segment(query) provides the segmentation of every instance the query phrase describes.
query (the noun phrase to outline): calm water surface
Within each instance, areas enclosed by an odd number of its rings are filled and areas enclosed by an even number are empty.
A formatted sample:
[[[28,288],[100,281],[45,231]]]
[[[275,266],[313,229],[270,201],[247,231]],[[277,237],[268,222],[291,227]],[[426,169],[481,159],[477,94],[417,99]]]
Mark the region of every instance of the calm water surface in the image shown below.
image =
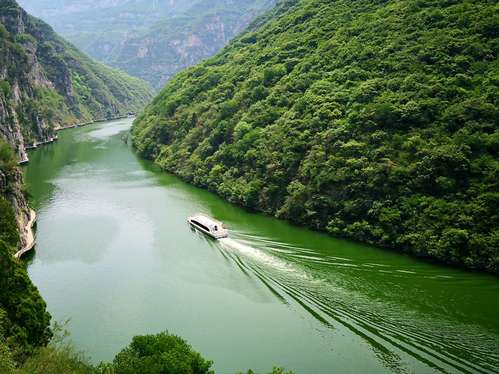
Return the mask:
[[[486,373],[499,371],[499,279],[492,276],[467,272],[418,261],[403,255],[333,238],[237,208],[207,192],[193,187],[159,171],[151,164],[138,159],[122,139],[132,120],[120,120],[62,132],[58,143],[31,152],[26,178],[33,205],[39,212],[36,252],[29,261],[29,273],[44,297],[55,320],[71,319],[69,327],[75,345],[92,357],[93,361],[109,360],[137,334],[156,333],[167,329],[186,338],[203,356],[214,360],[217,373],[229,373],[250,368],[260,371],[268,370],[274,365],[284,366],[300,374],[358,373],[426,373],[439,372]],[[186,225],[186,218],[194,212],[204,212],[224,221],[230,230],[231,238],[217,243],[195,233]]]

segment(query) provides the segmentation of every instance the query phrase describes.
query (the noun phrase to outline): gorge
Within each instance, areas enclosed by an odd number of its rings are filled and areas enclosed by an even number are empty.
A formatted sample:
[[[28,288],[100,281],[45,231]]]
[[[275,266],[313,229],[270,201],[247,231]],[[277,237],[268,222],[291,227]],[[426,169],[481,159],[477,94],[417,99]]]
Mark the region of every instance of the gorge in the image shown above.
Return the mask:
[[[58,32],[82,50],[98,60],[147,81],[158,90],[178,72],[213,55],[248,26],[254,18],[274,5],[275,0],[192,0],[170,1],[128,0],[116,0],[108,3],[96,0],[63,0],[59,2],[35,0],[21,0],[20,3],[32,13],[53,25]]]
[[[0,372],[10,374],[98,373],[103,374],[154,373],[195,374],[236,373],[251,368],[261,373],[288,374],[281,366],[297,374],[364,373],[495,373],[499,365],[499,221],[498,38],[497,3],[471,0],[279,0],[106,1],[24,0],[64,27],[89,31],[87,47],[149,83],[93,60],[53,31],[49,25],[25,12],[14,0],[0,0]],[[197,211],[217,218],[228,226],[229,238],[213,242],[191,230],[185,220]],[[32,209],[37,210],[36,247],[19,260],[14,255],[31,244]],[[173,54],[157,52],[166,45],[178,47]],[[71,345],[64,338],[64,327],[69,330]]]
[[[178,74],[139,116],[132,130],[133,141],[140,154],[187,181],[211,190],[233,203],[335,235],[469,268],[499,272],[499,191],[497,43],[498,28],[496,4],[489,2],[433,0],[416,1],[283,1],[214,57]]]

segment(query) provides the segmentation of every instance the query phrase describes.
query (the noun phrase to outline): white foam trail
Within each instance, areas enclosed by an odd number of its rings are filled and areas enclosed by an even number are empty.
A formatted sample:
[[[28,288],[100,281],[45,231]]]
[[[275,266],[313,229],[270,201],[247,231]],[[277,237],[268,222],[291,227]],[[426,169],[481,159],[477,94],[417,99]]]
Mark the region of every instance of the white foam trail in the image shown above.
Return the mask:
[[[296,273],[299,272],[295,267],[290,264],[271,255],[265,253],[241,241],[228,238],[223,238],[218,241],[225,247],[229,249],[236,250],[240,253],[246,256],[254,259],[259,262],[278,270],[288,272],[292,272]]]

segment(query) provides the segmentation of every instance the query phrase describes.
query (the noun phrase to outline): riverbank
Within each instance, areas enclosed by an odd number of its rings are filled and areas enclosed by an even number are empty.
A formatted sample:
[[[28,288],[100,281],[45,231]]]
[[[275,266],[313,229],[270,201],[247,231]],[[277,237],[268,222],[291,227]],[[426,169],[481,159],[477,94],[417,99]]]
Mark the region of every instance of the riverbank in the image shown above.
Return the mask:
[[[60,131],[82,127],[98,123],[109,121],[124,119],[129,118],[133,118],[135,115],[135,113],[130,113],[127,115],[118,116],[106,119],[100,119],[88,122],[83,123],[73,124],[62,126],[56,126],[53,131],[56,133]],[[47,139],[39,142],[35,142],[29,145],[25,145],[25,150],[32,150],[44,145],[50,144],[58,140],[58,135],[56,134],[54,136]],[[28,154],[19,161],[19,165],[24,165],[29,163],[29,159]]]
[[[22,229],[21,236],[25,239],[21,242],[25,243],[22,247],[14,256],[19,259],[25,254],[33,249],[36,244],[36,240],[33,229],[35,222],[36,224],[37,214],[33,209],[30,209],[30,218],[27,224]],[[61,127],[57,127],[53,130],[57,132],[68,129],[72,129],[86,126],[97,123],[122,119],[129,118],[133,118],[132,113],[125,116],[119,116],[108,119],[102,119],[91,122],[69,125]],[[45,145],[50,144],[58,140],[58,135],[56,134],[54,136],[48,139],[25,147],[26,150],[33,150]],[[19,161],[19,165],[25,165],[29,163],[29,158],[27,154],[26,157]]]
[[[26,243],[23,248],[18,251],[14,256],[15,258],[19,259],[26,253],[32,250],[36,243],[36,239],[34,233],[34,226],[36,222],[37,216],[36,212],[32,209],[30,209],[30,218],[23,230],[23,233],[26,239]]]
[[[128,118],[131,118],[135,116],[135,113],[132,114],[124,115],[109,118],[105,119],[98,119],[93,121],[82,123],[63,126],[58,126],[54,128],[55,133],[56,132],[64,130],[69,129],[87,126],[92,124],[110,121]]]

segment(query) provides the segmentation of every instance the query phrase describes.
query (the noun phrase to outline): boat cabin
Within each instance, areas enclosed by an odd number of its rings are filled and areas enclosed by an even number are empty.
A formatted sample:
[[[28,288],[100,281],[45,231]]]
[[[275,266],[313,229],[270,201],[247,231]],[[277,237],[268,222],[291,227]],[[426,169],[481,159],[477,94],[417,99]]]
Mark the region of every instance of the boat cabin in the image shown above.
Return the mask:
[[[198,214],[188,218],[188,223],[193,227],[198,230],[215,239],[219,239],[227,237],[229,232],[224,228],[223,223],[216,220],[208,216],[202,214]]]

